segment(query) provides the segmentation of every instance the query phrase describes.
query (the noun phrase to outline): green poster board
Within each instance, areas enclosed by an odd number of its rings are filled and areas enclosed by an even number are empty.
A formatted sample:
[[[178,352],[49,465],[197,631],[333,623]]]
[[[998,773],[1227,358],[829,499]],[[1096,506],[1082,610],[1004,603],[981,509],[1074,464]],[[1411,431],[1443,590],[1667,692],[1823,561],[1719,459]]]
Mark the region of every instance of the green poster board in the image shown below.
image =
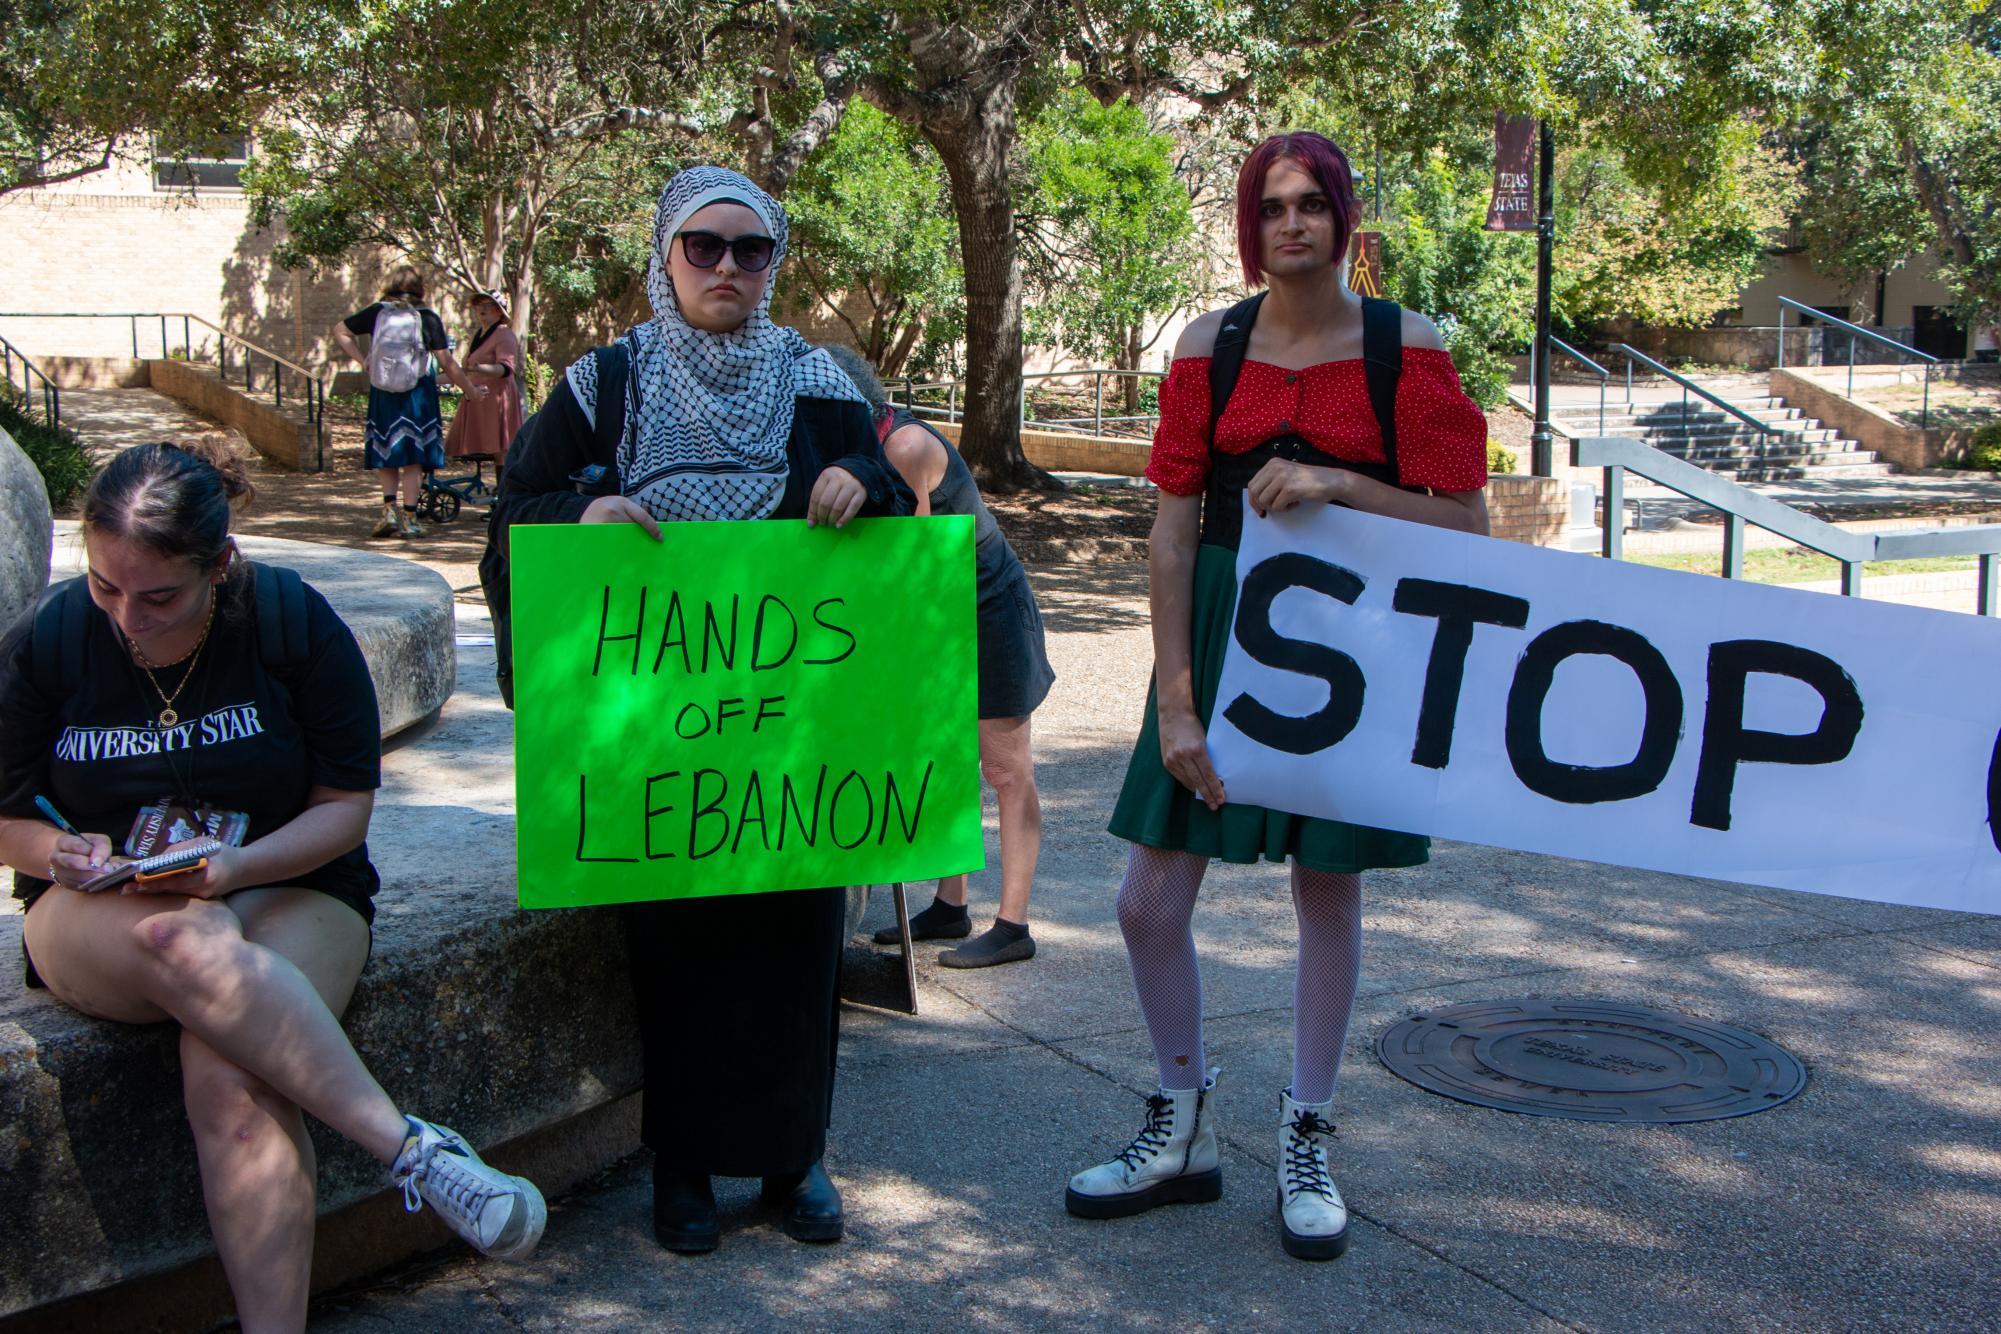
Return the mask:
[[[519,898],[524,907],[558,907],[926,879],[977,869],[984,860],[978,777],[973,520],[967,516],[858,520],[839,530],[791,521],[665,524],[658,543],[633,524],[518,526],[511,530]]]

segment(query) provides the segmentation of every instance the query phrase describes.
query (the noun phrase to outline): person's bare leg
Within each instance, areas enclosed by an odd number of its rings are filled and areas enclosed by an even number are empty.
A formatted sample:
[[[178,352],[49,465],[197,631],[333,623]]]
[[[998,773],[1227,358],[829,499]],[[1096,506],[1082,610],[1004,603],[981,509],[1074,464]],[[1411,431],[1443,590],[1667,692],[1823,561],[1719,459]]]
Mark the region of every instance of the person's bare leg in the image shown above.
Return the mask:
[[[995,791],[999,810],[1002,886],[998,917],[1019,925],[1026,925],[1042,835],[1042,815],[1032,762],[1031,718],[980,719],[979,730],[982,774]]]
[[[236,1302],[238,1319],[247,1334],[305,1329],[316,1213],[316,1156],[300,1110],[265,1083],[184,1030],[181,1043],[185,1100],[196,1147],[211,1229]],[[243,923],[244,938],[289,959],[309,980],[331,1014],[343,1013],[368,953],[368,928],[356,912],[329,896],[306,889],[276,888],[242,892],[225,901]]]
[[[982,774],[995,793],[999,809],[1002,886],[1000,904],[994,924],[984,933],[939,956],[939,963],[952,967],[981,967],[1033,958],[1036,946],[1027,928],[1028,908],[1041,842],[1041,810],[1031,760],[1029,718],[980,719],[979,732]]]
[[[256,1075],[279,1093],[387,1164],[394,1162],[408,1130],[404,1118],[360,1061],[342,1028],[306,974],[281,954],[245,938],[242,920],[226,905],[164,894],[84,894],[61,888],[47,891],[27,915],[23,928],[30,952],[54,995],[74,1008],[96,1017],[138,1023],[174,1019],[224,1059]]]
[[[407,510],[416,506],[421,488],[423,469],[418,465],[407,465],[399,470],[400,474],[399,482],[401,503]]]
[[[935,897],[938,901],[960,908],[965,907],[968,901],[968,877],[964,872],[956,875],[940,878],[937,882]]]

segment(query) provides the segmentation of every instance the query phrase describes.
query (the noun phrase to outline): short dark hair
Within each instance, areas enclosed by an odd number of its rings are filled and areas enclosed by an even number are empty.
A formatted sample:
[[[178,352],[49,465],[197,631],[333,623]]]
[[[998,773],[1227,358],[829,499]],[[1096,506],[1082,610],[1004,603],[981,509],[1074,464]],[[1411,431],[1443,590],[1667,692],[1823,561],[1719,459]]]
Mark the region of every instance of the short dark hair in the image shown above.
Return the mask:
[[[388,274],[381,290],[382,299],[407,298],[411,301],[421,303],[425,298],[426,287],[422,275],[414,266],[406,264],[397,267]]]

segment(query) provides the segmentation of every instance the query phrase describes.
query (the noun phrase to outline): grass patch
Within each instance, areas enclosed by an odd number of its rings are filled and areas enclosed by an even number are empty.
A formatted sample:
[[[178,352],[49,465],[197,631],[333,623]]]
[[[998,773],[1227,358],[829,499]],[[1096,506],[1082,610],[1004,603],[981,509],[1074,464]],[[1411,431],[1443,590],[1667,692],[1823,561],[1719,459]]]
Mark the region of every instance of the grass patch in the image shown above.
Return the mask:
[[[1796,548],[1760,548],[1744,552],[1744,576],[1747,581],[1776,584],[1788,584],[1840,578],[1841,563],[1826,556]],[[1968,556],[1868,562],[1864,566],[1865,576],[1970,570],[1977,566],[1977,558]],[[1720,547],[1716,552],[1654,553],[1627,557],[1633,563],[1700,574],[1720,575],[1722,562]]]
[[[61,510],[90,482],[93,470],[75,433],[65,427],[52,428],[26,414],[20,391],[11,385],[0,386],[0,428],[13,438],[41,473],[52,510]]]

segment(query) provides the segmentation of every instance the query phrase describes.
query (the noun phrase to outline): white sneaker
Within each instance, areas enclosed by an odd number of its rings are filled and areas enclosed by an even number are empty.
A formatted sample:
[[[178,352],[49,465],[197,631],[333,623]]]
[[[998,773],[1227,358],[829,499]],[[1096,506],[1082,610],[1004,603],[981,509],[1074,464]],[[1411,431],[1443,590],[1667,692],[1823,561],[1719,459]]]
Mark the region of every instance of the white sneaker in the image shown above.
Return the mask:
[[[403,1189],[406,1211],[414,1213],[426,1202],[452,1230],[485,1255],[508,1260],[524,1259],[536,1248],[546,1224],[546,1206],[540,1191],[525,1178],[505,1174],[483,1162],[455,1131],[406,1115],[411,1131],[391,1170]]]
[[[1072,1215],[1088,1218],[1126,1217],[1170,1202],[1213,1202],[1221,1197],[1221,1172],[1214,1128],[1213,1095],[1219,1069],[1211,1068],[1201,1090],[1161,1091],[1147,1100],[1147,1122],[1132,1142],[1111,1160],[1072,1176],[1066,1195],[1066,1208]]]
[[[1348,1210],[1329,1173],[1329,1155],[1334,1127],[1327,1118],[1332,1101],[1309,1105],[1295,1100],[1289,1089],[1282,1093],[1279,1136],[1278,1207],[1284,1251],[1299,1259],[1336,1259],[1348,1246]]]

